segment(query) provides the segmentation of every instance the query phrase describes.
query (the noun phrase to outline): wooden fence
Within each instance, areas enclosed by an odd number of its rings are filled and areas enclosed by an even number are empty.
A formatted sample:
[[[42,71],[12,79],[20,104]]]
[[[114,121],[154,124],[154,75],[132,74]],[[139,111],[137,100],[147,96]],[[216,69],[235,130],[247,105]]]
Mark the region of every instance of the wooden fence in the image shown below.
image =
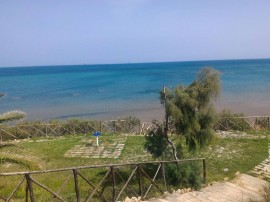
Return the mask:
[[[60,136],[68,134],[74,135],[77,134],[88,134],[97,131],[109,133],[129,133],[144,134],[155,126],[152,123],[136,121],[133,122],[128,120],[111,120],[109,121],[103,121],[67,122],[51,124],[45,123],[40,123],[18,124],[15,126],[0,126],[0,141],[15,139],[38,137]]]
[[[27,172],[7,173],[0,173],[0,182],[6,182],[6,186],[15,181],[13,189],[5,195],[0,195],[0,202],[2,200],[6,202],[13,200],[38,201],[117,201],[122,200],[127,196],[141,197],[142,199],[146,199],[152,192],[152,196],[157,194],[162,195],[168,188],[166,170],[168,164],[173,164],[179,166],[183,165],[185,163],[197,162],[198,163],[202,162],[201,171],[201,176],[205,183],[206,175],[206,163],[204,158],[197,159],[190,159],[174,161],[162,161],[122,164],[85,166],[52,170]],[[56,176],[63,176],[64,172],[66,178],[60,184]],[[100,176],[99,180],[92,180],[96,176]],[[88,174],[95,171],[96,175],[90,175]],[[53,173],[55,177],[47,176]],[[15,176],[17,180],[10,179]],[[54,186],[57,184],[57,188]]]
[[[270,116],[248,116],[244,117],[224,117],[216,122],[215,127],[216,130],[221,130],[225,131],[230,130],[241,130],[239,131],[248,130],[259,130],[264,129],[269,130],[270,128]]]
[[[40,123],[18,124],[15,126],[0,126],[0,141],[25,138],[40,137],[60,136],[68,134],[74,135],[79,134],[88,134],[97,131],[109,133],[126,133],[145,134],[156,126],[153,123],[137,121],[123,120],[111,120],[109,121],[84,121],[56,123],[52,124],[46,123]],[[216,122],[214,126],[215,130],[251,130],[270,129],[270,116],[248,116],[246,117],[224,117],[220,119]]]

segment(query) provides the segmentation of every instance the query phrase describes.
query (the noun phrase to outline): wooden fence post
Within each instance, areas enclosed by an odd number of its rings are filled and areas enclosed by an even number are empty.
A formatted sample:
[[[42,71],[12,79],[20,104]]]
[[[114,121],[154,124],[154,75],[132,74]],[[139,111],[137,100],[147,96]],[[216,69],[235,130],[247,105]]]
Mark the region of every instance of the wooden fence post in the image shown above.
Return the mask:
[[[18,139],[17,133],[18,134],[17,124],[15,127],[15,135]]]
[[[203,182],[206,183],[206,161],[207,160],[203,159]]]
[[[74,136],[76,134],[75,123],[72,122],[73,134]]]
[[[115,134],[116,132],[116,121],[113,121],[114,129]]]
[[[102,133],[102,121],[100,121],[100,133]]]
[[[80,195],[78,183],[78,177],[77,170],[75,169],[71,170],[73,171],[74,178],[74,182],[76,195],[77,202],[80,202]]]
[[[25,174],[26,182],[26,201],[28,201],[28,190],[30,195],[30,200],[31,202],[35,202],[34,194],[33,191],[32,182],[30,178],[29,174]]]
[[[60,126],[61,128],[60,123],[55,124],[57,125],[57,136],[60,136]]]
[[[142,125],[141,127],[141,121],[139,121],[139,136],[141,133],[141,129]]]
[[[166,191],[168,191],[167,186],[166,180],[165,169],[164,163],[162,161],[161,165],[162,163],[162,174],[165,188]]]
[[[48,137],[47,128],[47,124],[45,124],[45,133],[46,137]]]
[[[2,133],[2,129],[0,129],[0,138],[1,136],[0,142],[4,141],[3,140]]]
[[[139,190],[139,194],[143,200],[142,182],[141,175],[141,168],[139,163],[137,166],[138,170],[137,171],[138,180]]]
[[[255,120],[254,130],[258,129],[257,128],[258,120],[257,116]]]
[[[29,194],[28,187],[27,183],[26,181],[25,192],[25,201],[28,202],[28,192]]]
[[[116,190],[115,192],[116,186],[115,175],[114,171],[114,167],[112,166],[109,168],[111,169],[112,183],[112,190],[113,188],[112,193],[112,201],[114,202],[115,200],[115,196]]]

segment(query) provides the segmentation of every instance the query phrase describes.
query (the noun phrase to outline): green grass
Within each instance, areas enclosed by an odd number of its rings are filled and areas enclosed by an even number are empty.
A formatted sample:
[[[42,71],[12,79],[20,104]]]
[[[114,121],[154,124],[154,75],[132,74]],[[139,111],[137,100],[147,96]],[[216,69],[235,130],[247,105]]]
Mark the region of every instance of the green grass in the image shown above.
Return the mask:
[[[237,139],[217,139],[215,144],[214,144],[208,148],[198,152],[191,157],[205,157],[207,166],[207,180],[208,182],[221,180],[225,178],[232,179],[237,172],[246,173],[252,169],[257,165],[268,157],[268,143],[267,139]],[[225,172],[227,168],[229,170]]]
[[[23,141],[12,146],[10,145],[0,148],[0,153],[7,152],[22,155],[39,163],[42,170],[59,168],[86,165],[138,162],[150,160],[153,160],[150,155],[145,152],[144,147],[145,140],[143,136],[126,136],[126,144],[119,159],[105,158],[100,159],[84,158],[80,158],[64,157],[64,154],[81,140],[84,136],[79,135],[77,136],[65,136],[64,138],[48,139],[51,141],[40,142],[40,140],[45,138],[36,138],[29,141]],[[228,173],[230,177],[235,171],[246,172],[266,158],[268,154],[268,143],[267,139],[221,139],[217,138],[211,146],[193,153],[189,153],[185,150],[185,158],[205,157],[207,162],[209,180],[211,179],[215,180],[222,179],[226,175],[220,174],[221,169],[227,168],[230,169]],[[99,141],[105,141],[112,142],[116,138],[121,138],[121,136],[108,134],[101,137]],[[19,171],[32,169],[23,166],[9,171]],[[0,172],[6,172],[5,166],[0,166]]]
[[[150,155],[145,152],[144,148],[145,138],[142,136],[125,136],[109,134],[105,134],[100,137],[100,142],[113,142],[115,138],[126,138],[125,146],[122,153],[118,159],[108,158],[82,158],[64,157],[65,153],[85,137],[81,135],[73,136],[66,136],[58,138],[49,138],[48,141],[40,141],[45,138],[39,138],[31,139],[17,143],[9,144],[0,148],[0,154],[14,154],[22,156],[34,165],[38,165],[38,169],[42,170],[89,165],[126,163],[148,161],[153,160]],[[266,158],[268,157],[268,139],[221,139],[217,138],[211,146],[193,153],[189,153],[185,150],[185,158],[205,157],[207,170],[207,182],[223,180],[225,178],[232,179],[237,171],[242,173],[246,173]],[[36,179],[56,191],[72,172],[63,172],[61,173],[55,173],[32,176]],[[8,185],[6,182],[8,178],[0,177],[0,196],[7,196],[16,185],[22,177],[10,177]],[[24,164],[14,164],[11,162],[0,164],[0,172],[10,172],[32,170],[37,170],[36,166],[27,166]],[[94,177],[101,177],[106,169],[97,170],[91,169],[80,171],[90,179]],[[72,198],[74,184],[68,184],[65,190],[66,198]],[[24,192],[24,187],[18,191],[16,197],[21,198]],[[44,192],[40,189],[36,188],[35,192],[39,197]],[[82,187],[87,187],[87,185],[80,182]],[[95,137],[89,136],[94,141]],[[227,172],[223,171],[227,168]]]
[[[91,165],[104,164],[123,163],[145,161],[151,159],[150,155],[147,155],[143,148],[144,142],[144,137],[140,136],[131,136],[127,137],[116,135],[112,135],[108,134],[110,135],[105,135],[99,138],[99,142],[104,142],[106,143],[113,142],[115,138],[127,138],[124,149],[122,151],[121,157],[117,159],[109,158],[96,159],[90,158],[82,158],[64,157],[64,154],[75,145],[80,143],[79,142],[85,137],[80,135],[76,136],[65,136],[64,138],[48,139],[51,141],[40,142],[40,140],[45,138],[36,138],[31,141],[25,141],[18,143],[16,147],[7,147],[2,149],[2,151],[7,151],[11,153],[22,153],[26,156],[38,158],[39,163],[41,164],[42,170],[76,166]],[[28,168],[22,167],[20,171]],[[94,140],[95,142],[95,137],[89,137]],[[3,168],[2,170],[0,166],[0,172],[3,172]],[[17,171],[16,169],[11,171]]]
[[[244,131],[248,134],[257,135],[259,137],[263,136],[268,137],[270,137],[270,130],[246,130],[248,131]]]

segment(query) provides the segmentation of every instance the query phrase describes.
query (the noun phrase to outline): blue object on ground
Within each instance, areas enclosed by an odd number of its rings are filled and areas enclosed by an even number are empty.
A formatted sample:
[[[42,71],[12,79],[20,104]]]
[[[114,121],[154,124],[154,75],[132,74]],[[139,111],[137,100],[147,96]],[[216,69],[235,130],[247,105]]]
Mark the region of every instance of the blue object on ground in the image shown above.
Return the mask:
[[[96,137],[97,137],[101,135],[102,134],[98,131],[97,131],[92,135]]]

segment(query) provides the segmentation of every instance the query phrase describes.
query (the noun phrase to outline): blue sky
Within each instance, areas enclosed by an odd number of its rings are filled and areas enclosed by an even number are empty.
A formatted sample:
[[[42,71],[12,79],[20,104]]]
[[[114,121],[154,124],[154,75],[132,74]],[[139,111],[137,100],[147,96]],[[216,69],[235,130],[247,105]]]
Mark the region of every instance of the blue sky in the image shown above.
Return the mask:
[[[15,66],[56,65],[89,63],[88,64],[149,62],[170,61],[205,60],[251,58],[270,58],[270,0],[264,0],[215,0],[171,0],[167,1],[163,0],[48,0],[44,1],[30,0],[0,0],[0,67]]]

